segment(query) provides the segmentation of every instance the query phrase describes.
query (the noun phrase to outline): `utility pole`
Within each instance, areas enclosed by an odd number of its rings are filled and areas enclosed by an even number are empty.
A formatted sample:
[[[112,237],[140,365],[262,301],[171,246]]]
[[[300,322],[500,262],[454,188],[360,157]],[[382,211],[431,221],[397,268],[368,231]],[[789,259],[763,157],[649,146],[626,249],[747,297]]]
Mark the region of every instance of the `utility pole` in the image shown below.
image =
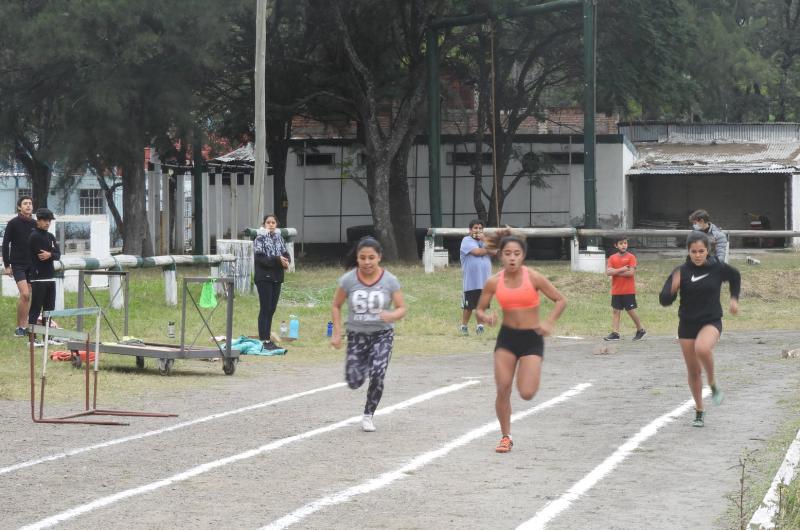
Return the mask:
[[[255,102],[254,182],[250,222],[250,226],[255,227],[260,226],[261,216],[266,213],[264,204],[266,169],[267,162],[266,157],[266,97],[265,93],[266,75],[266,34],[267,0],[257,0],[256,27],[256,49],[254,74]],[[232,179],[231,186],[236,185]]]

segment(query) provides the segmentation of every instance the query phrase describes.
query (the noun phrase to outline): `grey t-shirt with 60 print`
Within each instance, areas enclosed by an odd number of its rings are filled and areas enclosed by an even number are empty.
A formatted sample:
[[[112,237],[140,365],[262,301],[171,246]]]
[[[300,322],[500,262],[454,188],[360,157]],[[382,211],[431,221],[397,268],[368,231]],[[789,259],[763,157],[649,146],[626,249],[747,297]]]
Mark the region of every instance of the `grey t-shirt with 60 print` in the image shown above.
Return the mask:
[[[348,307],[348,313],[346,327],[348,331],[368,333],[394,328],[394,324],[385,322],[380,317],[380,313],[384,310],[389,310],[392,305],[392,294],[401,288],[399,281],[393,274],[384,269],[381,275],[374,283],[367,285],[360,280],[357,273],[355,268],[340,277],[337,285],[345,291]]]

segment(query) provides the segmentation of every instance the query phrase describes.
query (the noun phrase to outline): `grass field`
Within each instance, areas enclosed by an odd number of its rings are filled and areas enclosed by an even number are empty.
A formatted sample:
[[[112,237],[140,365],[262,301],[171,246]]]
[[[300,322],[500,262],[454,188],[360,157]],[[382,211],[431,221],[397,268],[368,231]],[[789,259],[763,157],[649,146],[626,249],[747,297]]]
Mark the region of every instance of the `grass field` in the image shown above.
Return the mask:
[[[420,266],[389,267],[400,279],[409,308],[408,316],[397,326],[395,355],[490,350],[496,331],[490,329],[482,338],[457,336],[457,327],[460,320],[461,272],[458,266],[426,275]],[[763,254],[760,266],[748,266],[743,259],[730,262],[742,271],[743,285],[739,317],[725,319],[725,330],[797,329],[800,325],[800,313],[797,309],[800,296],[800,256],[794,253]],[[304,267],[300,264],[296,273],[287,276],[273,327],[276,332],[281,321],[295,315],[300,319],[300,340],[290,344],[288,356],[258,359],[259,363],[313,363],[339,359],[343,353],[329,348],[325,334],[330,312],[330,303],[341,269],[328,267]],[[529,262],[548,277],[568,298],[568,308],[557,325],[556,334],[599,339],[609,331],[611,313],[609,305],[609,280],[601,274],[570,272],[568,261]],[[103,358],[104,384],[115,388],[120,395],[156,392],[197,385],[212,385],[222,374],[220,364],[178,360],[175,367],[176,377],[160,377],[154,363],[149,359],[145,373],[135,370],[133,357],[109,355]],[[180,322],[180,309],[166,305],[160,271],[152,269],[131,270],[129,334],[148,341],[177,342],[166,337],[167,321]],[[16,298],[2,296],[0,318],[0,399],[25,400],[28,394],[28,365],[27,342],[12,337]],[[667,275],[681,259],[641,260],[637,278],[639,314],[649,334],[674,334],[677,324],[676,307],[663,308],[658,305],[657,295]],[[48,364],[48,388],[53,400],[65,399],[81,385],[80,374],[67,363]],[[256,320],[258,309],[257,295],[236,295],[233,336],[257,334]],[[220,306],[210,320],[215,334],[224,334],[224,308]],[[192,314],[187,327],[187,337],[193,338],[201,329],[200,320]],[[622,339],[630,339],[634,330],[631,321],[623,314]],[[206,275],[206,269],[181,268],[178,277]],[[110,311],[109,318],[121,335],[122,323],[121,311]],[[101,305],[107,305],[108,292],[100,290],[96,295]],[[75,307],[76,294],[67,292],[66,307]],[[210,344],[209,333],[200,333],[198,344]],[[101,338],[107,341],[113,338],[105,323]],[[65,328],[74,328],[74,322],[67,320],[59,322]],[[233,377],[248,377],[247,371],[240,369]],[[543,312],[549,311],[549,301],[544,301]],[[199,285],[194,296],[199,298]]]

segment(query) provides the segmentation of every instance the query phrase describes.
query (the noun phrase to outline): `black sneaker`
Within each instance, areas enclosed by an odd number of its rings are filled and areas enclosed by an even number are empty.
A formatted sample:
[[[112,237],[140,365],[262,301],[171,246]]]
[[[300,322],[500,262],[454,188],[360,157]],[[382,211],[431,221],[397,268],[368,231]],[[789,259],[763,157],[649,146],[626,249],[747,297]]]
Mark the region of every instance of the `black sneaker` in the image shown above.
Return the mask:
[[[23,327],[18,327],[15,329],[14,336],[17,338],[23,338],[27,336],[27,332],[25,328]]]
[[[620,339],[620,334],[616,332],[611,332],[608,336],[604,337],[605,342],[606,341],[619,341]]]
[[[704,411],[702,411],[696,410],[696,413],[695,418],[692,423],[693,428],[694,427],[704,427]]]
[[[639,329],[636,333],[633,339],[633,341],[639,341],[644,340],[644,339],[646,335],[646,331],[643,329]]]
[[[263,344],[263,349],[269,351],[280,349],[276,344],[270,340],[268,341],[264,341]]]

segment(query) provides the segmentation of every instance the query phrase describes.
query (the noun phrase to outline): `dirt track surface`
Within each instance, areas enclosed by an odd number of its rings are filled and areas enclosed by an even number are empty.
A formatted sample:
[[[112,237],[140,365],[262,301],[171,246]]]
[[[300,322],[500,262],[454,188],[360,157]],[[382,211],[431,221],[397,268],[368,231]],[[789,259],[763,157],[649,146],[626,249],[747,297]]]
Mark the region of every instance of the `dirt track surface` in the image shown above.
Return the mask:
[[[128,496],[102,506],[94,506],[56,525],[61,528],[259,528],[322,498],[375,479],[494,420],[494,387],[489,342],[463,339],[464,349],[484,352],[436,356],[401,356],[392,360],[380,409],[449,385],[480,381],[375,418],[377,433],[363,433],[357,423],[336,427],[336,422],[361,414],[365,389],[336,388],[136,440],[105,447],[0,474],[0,528],[18,528],[126,490]],[[644,343],[621,342],[609,355],[596,355],[603,341],[548,339],[540,394],[530,403],[513,397],[514,413],[530,409],[584,382],[592,385],[573,397],[513,423],[514,449],[508,455],[495,455],[496,429],[425,463],[414,471],[339,504],[324,507],[295,523],[294,528],[513,528],[533,517],[549,502],[560,497],[648,424],[690,399],[680,350],[672,337],[650,337]],[[730,529],[724,515],[733,505],[727,497],[739,491],[737,462],[745,451],[761,449],[788,419],[786,403],[798,399],[800,359],[781,359],[780,350],[800,345],[800,333],[726,333],[716,350],[718,380],[727,397],[719,408],[707,402],[706,428],[691,428],[691,409],[661,428],[546,526],[555,529]],[[176,412],[180,418],[132,418],[126,427],[33,425],[26,402],[0,402],[0,470],[19,463],[176,424],[340,382],[343,370],[341,362],[277,371],[268,359],[245,359],[233,377],[221,376],[213,390],[176,392],[155,402],[130,403],[130,408]],[[322,427],[330,430],[267,449],[265,445]],[[261,451],[209,469],[196,467],[257,448]],[[151,484],[151,492],[133,490]],[[180,478],[188,469],[195,476]]]

